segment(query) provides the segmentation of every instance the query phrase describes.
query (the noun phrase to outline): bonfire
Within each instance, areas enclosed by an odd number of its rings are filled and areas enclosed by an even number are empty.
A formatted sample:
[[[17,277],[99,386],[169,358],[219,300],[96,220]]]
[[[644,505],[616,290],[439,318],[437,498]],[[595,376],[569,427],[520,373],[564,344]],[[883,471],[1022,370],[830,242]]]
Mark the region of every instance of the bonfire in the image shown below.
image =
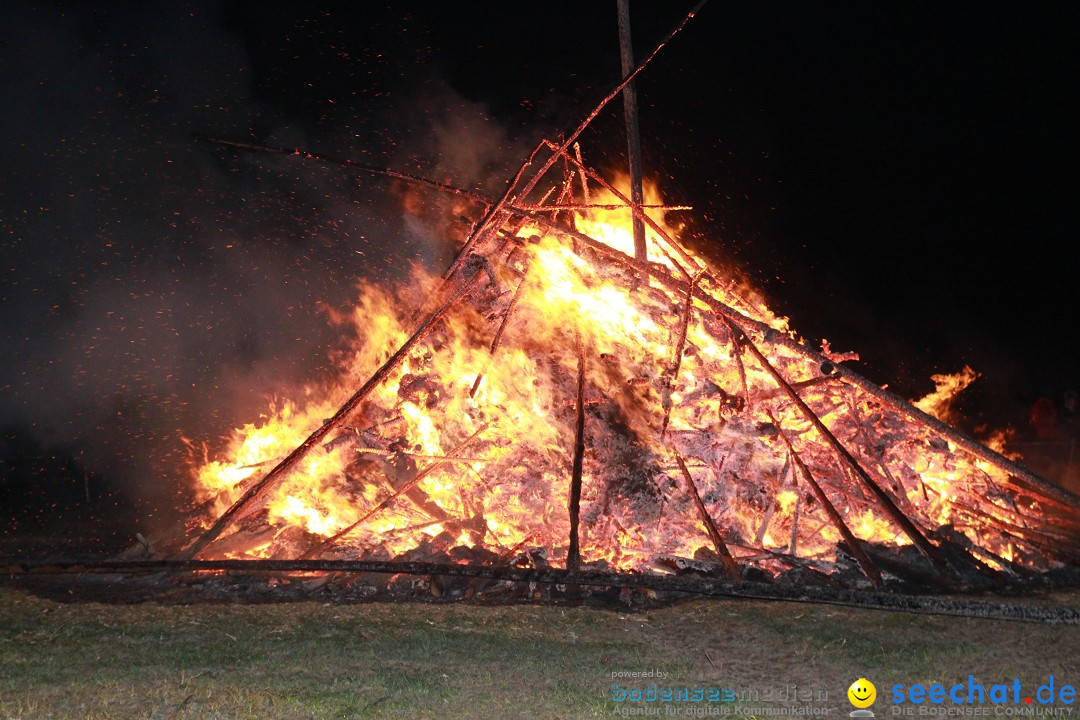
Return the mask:
[[[946,425],[949,402],[970,376],[938,377],[939,391],[913,405],[844,366],[858,355],[811,348],[756,293],[680,243],[678,214],[652,185],[639,201],[624,180],[611,182],[584,162],[576,139],[592,119],[645,66],[642,62],[566,140],[541,142],[499,199],[411,176],[354,165],[454,194],[474,207],[471,229],[452,265],[440,276],[417,267],[397,286],[362,284],[352,313],[334,315],[351,341],[332,357],[335,380],[269,406],[264,415],[234,432],[225,448],[210,447],[192,470],[200,500],[181,559],[340,559],[669,574],[692,572],[733,580],[789,577],[879,588],[904,580],[948,588],[989,586],[1075,562],[1080,555],[1078,499],[1002,455],[1001,437],[986,446]],[[299,150],[260,148],[319,158]]]

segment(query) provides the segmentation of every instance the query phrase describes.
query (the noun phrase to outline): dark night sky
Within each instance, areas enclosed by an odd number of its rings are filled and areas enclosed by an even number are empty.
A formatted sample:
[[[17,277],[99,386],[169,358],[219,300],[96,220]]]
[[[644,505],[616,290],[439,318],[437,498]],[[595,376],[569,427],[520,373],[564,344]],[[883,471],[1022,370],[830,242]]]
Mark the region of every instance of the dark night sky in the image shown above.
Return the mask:
[[[165,504],[184,451],[179,434],[211,438],[250,418],[266,397],[312,377],[335,340],[322,308],[347,304],[355,276],[396,273],[408,258],[446,259],[427,226],[405,217],[393,188],[290,159],[237,155],[192,142],[197,132],[296,145],[497,191],[539,137],[572,128],[618,78],[614,2],[343,3],[321,9],[260,3],[26,3],[1,3],[0,74],[5,100],[1,123],[0,412],[7,480],[41,477],[42,466],[86,469],[104,482],[134,484],[147,502]],[[1027,6],[999,3],[730,3],[713,0],[643,75],[639,84],[646,169],[674,202],[694,204],[688,242],[740,267],[805,338],[862,352],[864,373],[912,397],[930,389],[929,374],[971,365],[981,372],[970,413],[1016,424],[1034,397],[1077,384],[1078,142],[1080,16],[1070,3]],[[639,56],[672,27],[691,3],[636,1],[631,6]],[[582,138],[587,160],[607,171],[624,162],[618,103]]]

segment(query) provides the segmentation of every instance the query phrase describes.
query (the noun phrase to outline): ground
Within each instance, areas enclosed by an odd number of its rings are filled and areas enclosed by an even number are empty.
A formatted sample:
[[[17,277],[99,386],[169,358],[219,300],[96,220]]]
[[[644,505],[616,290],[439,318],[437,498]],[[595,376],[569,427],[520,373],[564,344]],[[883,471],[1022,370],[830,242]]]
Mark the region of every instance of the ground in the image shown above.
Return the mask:
[[[151,602],[132,605],[55,601],[9,586],[0,590],[0,718],[35,718],[579,718],[608,716],[630,705],[613,701],[613,683],[622,689],[651,684],[730,688],[739,693],[758,691],[760,698],[711,706],[719,710],[809,704],[838,719],[852,710],[845,691],[856,678],[867,677],[878,687],[877,717],[891,714],[889,698],[893,684],[966,683],[969,674],[986,687],[1018,678],[1028,694],[1053,677],[1057,687],[1080,684],[1080,628],[873,611],[822,605],[734,600],[696,601],[641,613],[577,607],[408,603],[330,604],[313,603],[164,605]],[[812,702],[763,702],[759,694],[789,690],[816,695]],[[663,679],[613,677],[613,673],[651,671],[667,673]],[[706,703],[683,703],[682,708],[705,712]],[[1076,605],[1075,596],[1046,599]]]

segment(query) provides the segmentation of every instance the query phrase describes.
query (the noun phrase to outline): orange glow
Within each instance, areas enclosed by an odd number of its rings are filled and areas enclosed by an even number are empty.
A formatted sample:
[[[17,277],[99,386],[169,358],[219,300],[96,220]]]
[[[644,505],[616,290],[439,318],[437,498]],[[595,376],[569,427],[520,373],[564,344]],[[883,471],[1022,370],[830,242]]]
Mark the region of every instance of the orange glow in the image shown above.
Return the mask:
[[[484,248],[488,264],[478,290],[448,313],[435,331],[412,350],[322,448],[314,448],[259,508],[274,536],[253,538],[249,546],[232,537],[227,554],[238,557],[293,557],[349,528],[329,553],[344,557],[396,557],[422,547],[441,552],[459,546],[484,549],[501,557],[540,547],[555,564],[566,560],[569,521],[567,507],[574,434],[578,337],[585,350],[586,449],[581,509],[582,560],[626,570],[648,570],[659,555],[692,556],[713,547],[674,459],[674,450],[684,457],[707,510],[736,556],[785,552],[793,543],[798,557],[827,569],[841,535],[801,476],[797,477],[775,420],[858,538],[895,547],[912,542],[868,493],[841,470],[834,454],[758,363],[734,345],[728,328],[694,301],[677,373],[674,369],[687,298],[653,281],[632,286],[625,272],[536,221],[519,227],[510,253]],[[843,438],[876,480],[922,528],[978,526],[969,507],[1013,523],[1022,523],[1009,499],[991,491],[1007,481],[1003,473],[962,453],[852,386],[828,378],[794,351],[759,335],[751,338],[837,436]],[[216,498],[209,522],[323,423],[410,336],[414,312],[440,280],[416,267],[410,280],[393,289],[360,283],[354,312],[334,317],[352,340],[334,355],[336,381],[270,407],[261,418],[236,430],[219,453],[194,471],[201,499]],[[774,315],[758,295],[711,268],[698,285],[713,297],[791,338],[787,319]],[[629,210],[578,212],[577,230],[625,253],[634,253]],[[939,388],[917,404],[927,412],[946,418],[951,398],[976,376],[968,367],[958,376],[933,376]],[[680,258],[650,229],[649,259],[685,280]],[[518,300],[494,358],[488,348],[516,293]],[[1023,541],[1005,537],[987,548],[1011,560]],[[663,213],[651,211],[666,234],[677,240],[681,228],[664,223]],[[616,198],[594,189],[593,203],[612,203]],[[448,454],[483,427],[477,438],[455,455]],[[645,202],[664,202],[652,185]],[[210,545],[207,556],[226,555]],[[986,540],[965,529],[974,543]]]

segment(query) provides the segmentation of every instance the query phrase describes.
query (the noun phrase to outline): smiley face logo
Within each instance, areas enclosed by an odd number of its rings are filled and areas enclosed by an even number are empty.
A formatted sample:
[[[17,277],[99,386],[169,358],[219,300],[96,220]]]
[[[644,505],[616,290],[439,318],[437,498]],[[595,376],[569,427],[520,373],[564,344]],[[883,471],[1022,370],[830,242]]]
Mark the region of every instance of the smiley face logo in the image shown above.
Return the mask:
[[[860,678],[851,685],[848,690],[848,698],[852,705],[857,708],[864,709],[872,705],[876,699],[876,688],[872,683],[864,678]]]

